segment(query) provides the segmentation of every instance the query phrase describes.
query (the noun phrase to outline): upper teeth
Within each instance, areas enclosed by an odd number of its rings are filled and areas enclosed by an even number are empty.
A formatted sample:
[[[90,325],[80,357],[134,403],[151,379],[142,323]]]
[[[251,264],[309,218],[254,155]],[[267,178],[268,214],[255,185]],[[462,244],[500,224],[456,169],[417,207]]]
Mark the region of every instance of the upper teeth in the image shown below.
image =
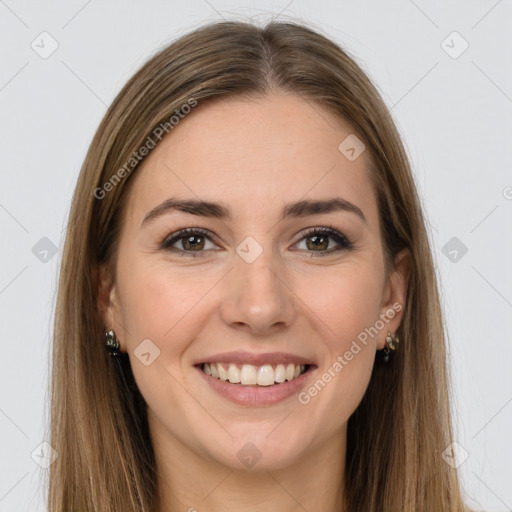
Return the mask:
[[[205,373],[215,378],[234,383],[239,383],[243,385],[253,385],[268,386],[277,383],[281,383],[287,380],[289,381],[300,376],[305,370],[305,365],[286,364],[277,364],[275,367],[269,364],[258,366],[247,364],[237,365],[233,363],[204,363],[202,368]]]

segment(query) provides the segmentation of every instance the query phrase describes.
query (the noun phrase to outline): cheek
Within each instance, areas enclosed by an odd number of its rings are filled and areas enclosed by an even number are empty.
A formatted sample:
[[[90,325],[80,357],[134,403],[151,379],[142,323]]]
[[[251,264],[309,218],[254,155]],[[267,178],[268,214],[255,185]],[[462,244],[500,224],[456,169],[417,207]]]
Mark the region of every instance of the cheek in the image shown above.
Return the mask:
[[[349,265],[336,271],[325,272],[325,277],[316,276],[302,282],[299,296],[304,298],[304,303],[318,318],[317,326],[328,344],[330,353],[333,358],[348,348],[350,341],[375,324],[379,317],[382,299],[382,288],[383,284],[382,275],[377,272],[374,265]]]
[[[125,271],[119,270],[119,282],[124,283],[119,295],[122,297],[120,315],[125,323],[128,350],[133,351],[142,340],[148,338],[154,340],[157,345],[175,353],[180,351],[182,347],[179,341],[182,333],[186,333],[188,338],[193,337],[194,325],[191,321],[194,309],[205,295],[205,280],[201,279],[198,271],[185,275],[184,271],[178,275],[170,270],[168,265],[157,264],[148,266],[133,261],[133,265],[126,265]]]
[[[204,308],[208,306],[206,293],[216,281],[193,269],[188,270],[180,269],[179,273],[167,263],[158,262],[149,264],[141,258],[141,261],[127,261],[118,266],[118,280],[123,286],[119,289],[120,301],[119,317],[123,320],[125,342],[129,355],[133,374],[141,393],[151,409],[164,417],[178,405],[179,410],[185,410],[191,398],[182,391],[183,373],[183,355],[203,328],[200,319],[209,317]],[[149,363],[146,367],[140,355],[149,352]],[[173,418],[172,423],[177,429],[180,423]],[[171,418],[166,419],[171,424]]]
[[[324,356],[314,381],[302,397],[301,403],[308,404],[330,411],[326,424],[327,430],[335,430],[341,422],[346,421],[358,406],[367,388],[373,368],[377,339],[384,334],[377,328],[381,307],[383,277],[376,269],[378,265],[371,264],[342,269],[338,272],[330,272],[328,279],[316,280],[316,287],[311,283],[305,282],[301,297],[308,297],[304,301],[314,314],[309,316],[315,324],[314,330],[321,333],[321,340],[324,345]]]
[[[224,300],[231,300],[239,278],[227,272],[227,266],[174,267],[168,262],[148,263],[147,257],[122,261],[118,266],[119,295],[121,300],[119,315],[125,327],[125,338],[135,379],[156,425],[161,425],[184,444],[195,447],[199,451],[210,450],[220,461],[230,456],[231,440],[223,441],[225,433],[219,426],[224,415],[211,404],[206,415],[199,396],[195,396],[193,389],[186,393],[187,386],[186,351],[212,327],[228,330],[218,313]],[[305,389],[307,402],[297,400],[291,405],[295,423],[288,432],[285,423],[280,434],[268,439],[262,438],[261,443],[268,443],[277,458],[282,448],[291,459],[305,446],[313,447],[322,441],[337,434],[361,401],[370,379],[375,352],[375,339],[369,338],[367,344],[354,347],[353,342],[364,329],[372,326],[379,317],[382,283],[378,265],[369,259],[353,257],[341,265],[290,272],[282,277],[288,286],[269,288],[269,293],[282,293],[292,302],[297,314],[289,329],[290,336],[299,336],[303,342],[316,346],[315,352],[319,358],[319,367],[310,387]],[[256,420],[250,424],[244,419],[233,417],[229,428],[244,442],[269,430]],[[144,339],[151,339],[160,349],[160,354],[154,365],[146,367],[133,356],[134,351]]]

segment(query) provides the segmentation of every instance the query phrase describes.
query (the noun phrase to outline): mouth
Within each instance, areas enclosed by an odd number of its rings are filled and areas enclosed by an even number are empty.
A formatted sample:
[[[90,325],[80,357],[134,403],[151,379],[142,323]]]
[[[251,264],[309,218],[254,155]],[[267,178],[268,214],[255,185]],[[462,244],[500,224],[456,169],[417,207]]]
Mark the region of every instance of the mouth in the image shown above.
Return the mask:
[[[286,354],[274,354],[258,355],[238,352],[209,357],[206,361],[200,362],[194,365],[208,387],[223,397],[239,405],[248,406],[268,406],[284,400],[298,393],[309,381],[317,366],[306,359]]]
[[[311,368],[311,364],[302,364],[286,363],[272,364],[268,363],[260,365],[233,363],[214,363],[210,362],[197,365],[205,374],[219,380],[227,382],[231,384],[242,386],[265,387],[277,385],[297,379]]]

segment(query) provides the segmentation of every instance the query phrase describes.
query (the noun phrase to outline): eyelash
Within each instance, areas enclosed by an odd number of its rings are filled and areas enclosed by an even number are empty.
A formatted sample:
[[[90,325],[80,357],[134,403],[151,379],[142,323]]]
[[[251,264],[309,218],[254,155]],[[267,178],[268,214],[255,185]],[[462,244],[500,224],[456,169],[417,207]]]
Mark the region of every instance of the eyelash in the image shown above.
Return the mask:
[[[320,251],[306,251],[311,253],[311,257],[320,257],[344,250],[352,250],[354,245],[345,235],[332,228],[328,227],[318,228],[308,228],[302,233],[302,237],[295,243],[298,243],[309,236],[318,235],[328,235],[341,247],[337,248]],[[159,245],[160,249],[167,250],[173,252],[178,253],[182,256],[188,256],[197,257],[207,251],[187,251],[171,247],[174,243],[188,236],[195,235],[200,235],[209,239],[213,242],[215,238],[209,231],[201,228],[186,228],[180,230],[164,239]]]

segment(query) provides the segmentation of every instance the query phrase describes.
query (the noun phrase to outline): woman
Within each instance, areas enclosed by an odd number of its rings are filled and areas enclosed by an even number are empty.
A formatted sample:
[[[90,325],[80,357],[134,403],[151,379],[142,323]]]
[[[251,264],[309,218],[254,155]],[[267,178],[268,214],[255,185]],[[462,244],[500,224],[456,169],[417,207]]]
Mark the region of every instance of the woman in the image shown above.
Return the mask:
[[[442,317],[427,233],[408,160],[393,121],[377,91],[353,59],[328,38],[299,24],[271,23],[262,28],[236,21],[207,25],[179,39],[151,58],[128,82],[108,110],[90,146],[74,194],[60,277],[53,360],[51,444],[60,455],[50,468],[49,504],[52,511],[298,510],[347,511],[464,511],[457,475],[442,455],[452,442]]]

